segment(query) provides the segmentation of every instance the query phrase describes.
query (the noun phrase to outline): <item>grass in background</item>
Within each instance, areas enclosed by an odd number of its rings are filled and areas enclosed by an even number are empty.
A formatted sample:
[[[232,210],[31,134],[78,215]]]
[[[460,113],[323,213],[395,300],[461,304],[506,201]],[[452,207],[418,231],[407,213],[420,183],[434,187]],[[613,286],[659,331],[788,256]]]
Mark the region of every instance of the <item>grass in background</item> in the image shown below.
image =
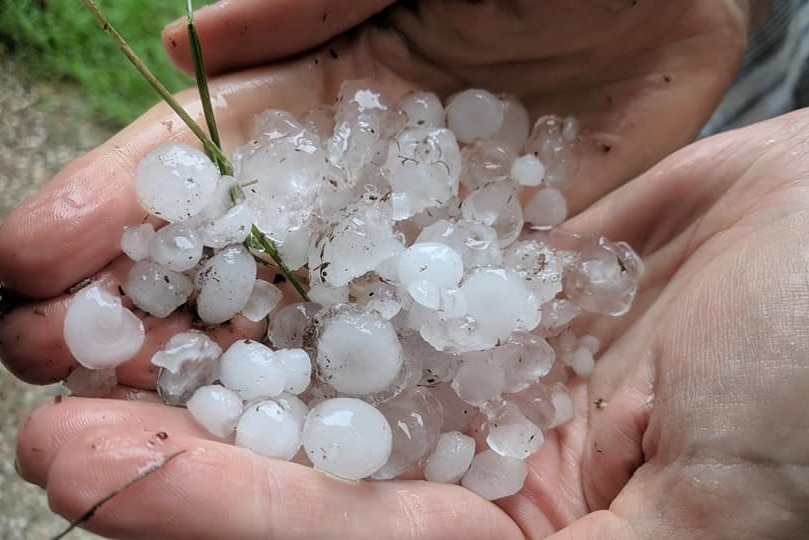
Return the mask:
[[[0,43],[5,51],[15,58],[32,77],[76,82],[81,86],[88,106],[97,114],[99,121],[112,127],[121,127],[155,104],[159,98],[128,61],[78,0],[0,0]],[[97,0],[97,5],[163,83],[173,92],[193,84],[193,79],[179,72],[166,57],[160,41],[160,32],[164,24],[185,14],[186,0]],[[209,2],[196,0],[197,7]]]

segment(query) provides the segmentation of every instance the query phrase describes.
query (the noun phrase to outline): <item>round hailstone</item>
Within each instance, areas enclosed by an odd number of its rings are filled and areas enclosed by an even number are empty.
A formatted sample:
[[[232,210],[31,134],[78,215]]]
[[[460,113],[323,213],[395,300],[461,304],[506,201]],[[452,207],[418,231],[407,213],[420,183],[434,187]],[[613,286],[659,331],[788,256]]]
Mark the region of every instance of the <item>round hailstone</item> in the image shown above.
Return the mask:
[[[161,368],[158,377],[157,387],[158,393],[167,404],[174,405],[180,405],[186,402],[198,387],[212,383],[218,376],[218,361],[222,351],[221,347],[206,335],[197,331],[190,331],[174,335],[166,344],[163,349],[154,354],[151,360],[152,364]]]
[[[271,319],[268,336],[272,344],[276,349],[293,348],[299,348],[303,346],[304,337],[313,326],[315,316],[321,308],[320,304],[312,303],[296,303],[285,306],[276,312]]]
[[[506,375],[502,367],[488,362],[483,354],[464,354],[463,362],[457,372],[451,384],[452,388],[462,400],[474,406],[479,406],[501,394],[505,385]]]
[[[174,223],[166,226],[157,231],[149,247],[149,256],[155,262],[173,271],[181,272],[193,268],[201,258],[203,246],[199,233],[194,229],[182,223]]]
[[[285,391],[290,394],[295,395],[299,395],[307,389],[310,383],[312,367],[309,355],[303,349],[280,349],[275,352],[275,357],[282,365],[284,372],[286,384]]]
[[[286,386],[285,371],[283,366],[270,348],[258,342],[249,340],[240,340],[233,343],[222,356],[220,360],[220,380],[224,386],[236,392],[245,400],[274,397],[282,393]]]
[[[506,374],[506,382],[503,391],[509,393],[518,392],[534,384],[541,378],[548,374],[555,360],[555,352],[545,339],[526,332],[518,332],[513,334],[507,342],[495,348],[492,353],[492,362],[501,366]]]
[[[276,286],[264,280],[257,279],[254,284],[249,298],[241,313],[244,317],[253,322],[257,322],[262,320],[267,317],[272,310],[279,304],[283,296],[283,292]]]
[[[541,161],[534,154],[527,154],[518,158],[512,163],[510,171],[510,177],[517,181],[520,185],[524,186],[535,187],[540,185],[544,176],[545,168]]]
[[[121,237],[120,247],[127,256],[134,261],[140,261],[148,256],[150,244],[155,235],[155,230],[153,226],[147,223],[138,226],[126,227]]]
[[[68,306],[64,321],[64,338],[69,351],[80,364],[89,369],[101,369],[114,367],[132,358],[140,350],[145,338],[145,331],[142,321],[129,310],[122,306],[120,298],[95,285],[89,285],[76,293]]]
[[[484,224],[493,228],[497,234],[500,247],[508,246],[518,238],[523,229],[524,221],[522,210],[517,192],[517,187],[512,180],[504,179],[491,182],[475,190],[466,197],[461,205],[462,215],[466,220]]]
[[[280,404],[273,400],[265,400],[248,406],[236,425],[235,445],[247,448],[262,456],[285,460],[290,460],[297,452],[301,444],[301,426],[293,411],[286,409]]]
[[[525,459],[540,449],[544,442],[542,430],[526,418],[515,404],[505,402],[493,410],[489,416],[487,437],[486,441],[490,449],[502,456],[520,459]]]
[[[431,482],[448,483],[452,484],[457,483],[469,468],[474,457],[475,443],[474,439],[457,431],[452,431],[441,434],[436,449],[428,459],[424,471],[425,479]]]
[[[285,392],[273,398],[273,400],[277,403],[293,417],[298,424],[301,430],[302,430],[305,420],[309,410],[306,404],[302,400],[295,396]]]
[[[505,96],[501,98],[504,105],[504,117],[502,125],[499,131],[493,138],[503,141],[510,145],[515,152],[520,152],[523,148],[526,142],[531,126],[528,112],[523,104],[518,100],[510,96]]]
[[[303,429],[303,444],[307,455],[315,468],[348,480],[357,480],[370,476],[384,465],[390,456],[392,447],[392,434],[390,426],[382,413],[369,404],[354,398],[335,398],[326,400],[313,407],[307,416]]]
[[[577,172],[580,158],[580,150],[576,139],[578,131],[577,123],[552,115],[540,117],[535,123],[525,146],[525,150],[536,155],[545,166],[545,183],[552,187],[561,187],[571,180]]]
[[[250,297],[255,283],[257,270],[255,261],[246,248],[240,245],[226,248],[206,261],[196,276],[196,283],[198,288],[197,299],[197,311],[200,318],[208,324],[220,324],[232,318],[244,308]]]
[[[574,419],[575,411],[573,402],[569,392],[563,387],[555,387],[551,394],[551,402],[554,408],[554,416],[551,422],[551,427],[556,427]]]
[[[588,349],[586,347],[580,346],[566,357],[566,362],[578,376],[587,376],[591,374],[594,368],[594,360],[593,353]]]
[[[231,435],[242,413],[242,400],[236,393],[224,387],[216,385],[208,385],[198,388],[186,403],[187,409],[199,424],[215,436],[225,438]]]
[[[567,205],[565,197],[559,190],[552,188],[547,188],[537,191],[526,206],[524,212],[524,217],[525,221],[536,227],[548,228],[556,226],[563,222],[567,217]]]
[[[450,130],[454,132],[458,140],[464,143],[470,143],[477,139],[489,138],[498,132],[502,127],[504,116],[503,104],[498,97],[485,90],[477,89],[470,89],[451,96],[446,106],[447,124]]]
[[[423,127],[427,126],[440,127],[445,127],[445,111],[443,105],[438,97],[434,93],[423,91],[412,91],[403,98],[399,106],[406,118],[406,127]]]
[[[348,306],[344,306],[322,322],[318,339],[317,365],[319,370],[319,377],[340,392],[353,395],[366,395],[385,390],[396,380],[400,373],[403,362],[403,352],[395,330],[391,323],[372,311],[363,311]]]
[[[171,222],[189,218],[204,209],[215,191],[220,176],[216,165],[201,151],[181,143],[171,142],[160,146],[148,154],[140,162],[137,170],[136,193],[141,206],[152,214]]]
[[[517,159],[517,154],[506,143],[495,140],[478,140],[464,148],[461,153],[463,160],[462,172],[460,182],[470,190],[476,189],[488,183],[502,178],[510,174],[513,162]]]
[[[401,253],[397,260],[397,273],[399,280],[403,285],[408,286],[412,283],[421,280],[430,282],[441,288],[457,286],[463,276],[464,270],[462,258],[457,252],[446,244],[435,242],[425,242],[414,244]]]
[[[220,249],[230,244],[239,243],[245,240],[250,233],[253,220],[252,210],[244,203],[232,205],[222,216],[206,221],[200,227],[201,238],[204,245],[213,248]]]
[[[410,388],[392,399],[381,404],[378,409],[386,418],[392,430],[392,453],[386,464],[372,476],[376,479],[392,479],[402,474],[411,466],[430,454],[436,446],[442,422],[442,411],[441,404],[427,388]]]
[[[472,461],[470,468],[462,478],[461,483],[464,487],[488,500],[496,500],[518,493],[522,487],[527,476],[527,468],[524,460],[500,456],[492,450],[486,450],[476,455]]]
[[[466,278],[460,287],[465,297],[469,315],[477,322],[481,330],[503,341],[507,340],[510,334],[516,330],[533,330],[540,322],[540,306],[534,293],[529,290],[525,283],[515,271],[508,269],[480,268]],[[498,299],[494,303],[491,299]]]
[[[181,273],[170,270],[157,263],[147,260],[142,260],[134,265],[128,272],[126,281],[122,284],[122,288],[137,307],[158,318],[164,318],[168,316],[188,299],[194,288],[193,284],[189,278]]]

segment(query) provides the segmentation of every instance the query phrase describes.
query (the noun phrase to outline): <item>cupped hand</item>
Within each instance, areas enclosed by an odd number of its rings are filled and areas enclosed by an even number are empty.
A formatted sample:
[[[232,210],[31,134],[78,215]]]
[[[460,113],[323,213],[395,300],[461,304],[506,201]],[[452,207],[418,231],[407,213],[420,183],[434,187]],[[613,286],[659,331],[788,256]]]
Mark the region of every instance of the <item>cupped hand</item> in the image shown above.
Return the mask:
[[[688,146],[565,224],[579,232],[599,231],[630,242],[642,252],[646,268],[635,308],[626,316],[586,328],[606,344],[591,378],[572,383],[577,410],[575,419],[547,437],[544,447],[529,460],[529,475],[523,491],[494,505],[458,487],[410,481],[344,483],[294,463],[270,461],[207,437],[182,410],[144,401],[106,401],[68,398],[45,405],[34,413],[19,437],[18,454],[22,476],[47,488],[54,510],[73,518],[151,465],[180,450],[187,450],[159,471],[109,501],[86,523],[91,530],[117,537],[182,538],[397,538],[401,539],[580,538],[803,538],[809,524],[809,410],[804,406],[809,390],[809,189],[809,111],[803,111]]]
[[[209,66],[215,71],[275,60],[330,39],[325,45],[287,63],[224,77],[214,82],[213,91],[223,139],[230,149],[248,139],[252,117],[268,106],[299,111],[333,100],[342,80],[369,77],[402,91],[416,85],[443,93],[471,85],[514,93],[525,101],[535,117],[544,112],[574,114],[581,120],[582,161],[567,198],[572,212],[581,210],[685,141],[698,130],[729,83],[741,57],[751,22],[766,2],[718,0],[683,3],[587,0],[558,6],[537,2],[385,2],[261,1],[221,2],[198,13],[196,18]],[[61,324],[70,287],[92,276],[114,289],[128,269],[118,247],[119,231],[146,218],[134,199],[132,176],[138,161],[149,149],[172,138],[191,142],[188,132],[164,106],[156,108],[103,146],[72,163],[0,225],[0,280],[6,291],[37,300],[13,311],[0,325],[0,355],[13,372],[26,381],[42,383],[63,379],[74,365],[61,339]],[[122,383],[153,388],[155,375],[147,360],[169,333],[188,327],[188,316],[178,315],[166,322],[145,319],[150,333],[139,359],[118,371]],[[167,28],[165,36],[169,50],[183,63],[184,24]],[[200,107],[190,92],[180,99],[198,118]],[[223,340],[256,330],[241,326]]]

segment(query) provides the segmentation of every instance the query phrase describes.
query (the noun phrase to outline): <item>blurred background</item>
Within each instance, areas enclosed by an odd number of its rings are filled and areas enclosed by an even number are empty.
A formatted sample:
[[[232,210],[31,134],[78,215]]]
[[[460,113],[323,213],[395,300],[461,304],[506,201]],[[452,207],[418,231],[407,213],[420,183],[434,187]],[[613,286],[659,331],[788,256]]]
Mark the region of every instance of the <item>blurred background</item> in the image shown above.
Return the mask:
[[[81,0],[0,0],[0,222],[16,206],[71,160],[98,145],[120,128],[156,103],[158,98],[84,8]],[[17,477],[14,464],[16,432],[31,408],[59,391],[58,386],[36,387],[24,385],[0,367],[0,540],[25,540],[50,538],[66,527],[66,522],[50,512],[45,493],[39,488],[27,484]],[[95,0],[100,8],[166,86],[176,91],[193,83],[192,79],[178,72],[163,53],[159,35],[163,25],[185,13],[186,0]],[[77,530],[68,537],[75,539],[98,538]],[[195,0],[196,7],[210,2]]]

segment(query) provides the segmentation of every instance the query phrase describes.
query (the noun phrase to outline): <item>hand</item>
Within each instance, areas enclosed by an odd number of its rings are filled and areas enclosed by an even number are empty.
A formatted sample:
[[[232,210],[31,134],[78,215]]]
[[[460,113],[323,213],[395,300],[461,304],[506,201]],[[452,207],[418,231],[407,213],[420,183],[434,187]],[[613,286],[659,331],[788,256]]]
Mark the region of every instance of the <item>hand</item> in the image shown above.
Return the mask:
[[[213,93],[228,105],[220,109],[220,129],[231,148],[245,140],[254,114],[270,106],[300,111],[333,99],[343,79],[371,77],[403,90],[415,85],[447,93],[462,86],[476,85],[515,93],[528,103],[534,116],[544,112],[573,113],[582,121],[583,158],[573,189],[566,194],[572,213],[584,208],[695,135],[730,82],[742,55],[748,30],[768,2],[717,0],[673,4],[661,1],[580,1],[558,8],[535,2],[508,2],[495,10],[490,2],[437,1],[424,3],[369,0],[350,2],[244,0],[219,3],[198,13],[196,20],[206,49],[207,65],[217,72],[276,59],[319,44],[385,8],[378,16],[358,29],[282,66],[263,68],[214,81]],[[7,365],[23,380],[42,383],[63,379],[74,364],[65,349],[60,330],[69,287],[104,270],[102,277],[114,285],[126,270],[115,231],[140,222],[146,217],[134,200],[131,179],[136,163],[149,149],[168,139],[192,140],[176,118],[160,106],[106,144],[70,165],[0,226],[0,284],[22,296],[45,301],[15,310],[0,328],[0,351]],[[178,315],[150,333],[140,359],[119,370],[122,383],[151,389],[155,376],[147,360],[167,334],[188,326],[188,319]],[[166,30],[165,41],[182,65],[186,53],[182,23]],[[182,101],[198,114],[200,106],[186,93]]]
[[[530,459],[528,480],[522,492],[493,506],[458,487],[407,481],[345,483],[292,463],[271,461],[209,439],[182,410],[143,401],[107,401],[67,398],[44,406],[35,412],[19,436],[18,455],[23,477],[47,488],[54,510],[73,518],[153,464],[181,449],[188,450],[160,471],[106,503],[87,524],[92,530],[115,537],[186,538],[215,537],[330,538],[596,538],[633,539],[672,537],[739,538],[802,538],[809,524],[806,509],[809,492],[809,412],[804,405],[809,386],[806,358],[809,354],[809,253],[804,246],[809,233],[809,136],[809,109],[748,128],[709,139],[684,149],[574,218],[566,227],[579,231],[600,230],[610,237],[626,239],[643,253],[647,269],[634,310],[626,317],[588,329],[606,345],[591,379],[573,383],[578,417],[548,437],[545,446]],[[599,397],[607,402],[604,408],[593,405]]]

